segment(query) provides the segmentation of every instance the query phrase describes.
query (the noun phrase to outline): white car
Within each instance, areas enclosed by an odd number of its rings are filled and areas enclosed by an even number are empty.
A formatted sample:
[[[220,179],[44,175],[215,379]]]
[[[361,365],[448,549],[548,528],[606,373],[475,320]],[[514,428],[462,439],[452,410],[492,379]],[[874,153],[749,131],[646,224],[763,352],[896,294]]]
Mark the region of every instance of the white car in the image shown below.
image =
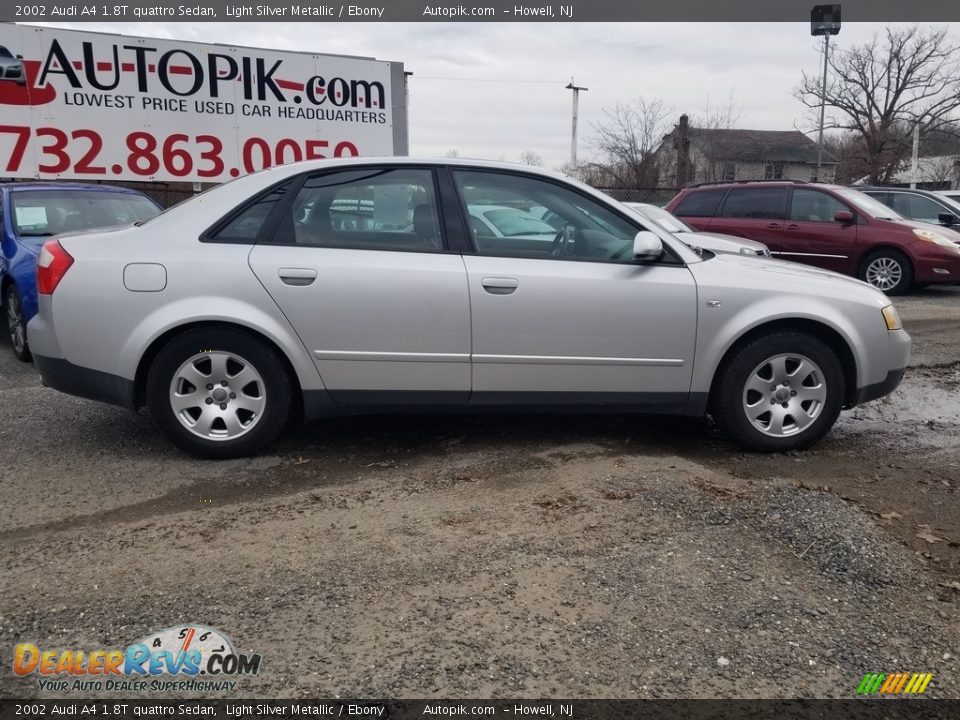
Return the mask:
[[[770,257],[770,249],[763,243],[731,235],[697,231],[666,210],[655,205],[644,203],[624,202],[623,205],[676,236],[686,244],[694,249],[707,250],[714,253],[735,254]]]

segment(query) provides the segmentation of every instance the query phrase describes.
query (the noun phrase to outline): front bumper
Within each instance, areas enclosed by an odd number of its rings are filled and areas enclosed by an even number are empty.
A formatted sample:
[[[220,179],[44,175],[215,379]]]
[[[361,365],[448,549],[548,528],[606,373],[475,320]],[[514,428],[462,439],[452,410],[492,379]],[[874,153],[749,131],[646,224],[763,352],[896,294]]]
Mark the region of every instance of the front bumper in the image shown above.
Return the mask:
[[[68,394],[124,407],[132,410],[136,409],[134,399],[134,383],[128,379],[73,364],[62,358],[48,357],[34,353],[34,363],[39,371],[44,385]]]
[[[880,398],[889,394],[895,390],[901,382],[905,372],[905,367],[897,370],[891,370],[883,381],[874,384],[859,388],[856,397],[854,405],[856,405]]]

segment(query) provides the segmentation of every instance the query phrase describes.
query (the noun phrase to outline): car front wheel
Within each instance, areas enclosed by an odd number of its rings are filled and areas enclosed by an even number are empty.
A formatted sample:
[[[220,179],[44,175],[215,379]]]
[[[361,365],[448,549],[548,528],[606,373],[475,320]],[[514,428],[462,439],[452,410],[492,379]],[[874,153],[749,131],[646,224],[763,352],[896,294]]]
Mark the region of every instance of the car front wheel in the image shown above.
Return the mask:
[[[10,285],[7,290],[5,300],[8,336],[15,355],[20,361],[30,362],[32,358],[26,334],[26,323],[23,312],[22,302],[19,294],[14,286]]]
[[[254,454],[276,439],[289,420],[292,402],[291,384],[284,362],[272,347],[243,330],[222,327],[190,330],[174,338],[161,349],[151,366],[147,379],[146,403],[155,422],[170,440],[189,453],[208,458],[235,458]]]
[[[862,263],[859,275],[860,279],[865,281],[890,296],[903,294],[911,287],[913,280],[913,271],[909,259],[901,253],[893,250],[879,250],[867,256]]]
[[[819,441],[833,426],[841,410],[845,391],[843,370],[835,352],[817,337],[800,332],[782,332],[754,339],[736,351],[720,368],[711,402],[711,414],[718,424],[747,450],[769,452],[807,448]]]

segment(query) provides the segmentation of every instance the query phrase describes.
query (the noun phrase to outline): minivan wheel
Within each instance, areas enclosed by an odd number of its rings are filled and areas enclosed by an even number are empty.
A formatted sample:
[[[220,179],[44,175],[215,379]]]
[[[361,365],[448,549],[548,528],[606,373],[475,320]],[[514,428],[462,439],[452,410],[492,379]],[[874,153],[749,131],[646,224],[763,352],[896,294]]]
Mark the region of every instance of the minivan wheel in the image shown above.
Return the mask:
[[[801,332],[783,332],[756,338],[737,350],[720,368],[711,399],[711,415],[718,424],[747,450],[769,452],[807,448],[819,441],[832,427],[841,411],[845,390],[843,370],[834,351],[817,337]]]
[[[5,305],[8,335],[15,355],[20,361],[30,362],[32,358],[26,334],[26,323],[23,313],[22,302],[18,292],[14,286],[10,285],[7,290],[5,300]]]
[[[170,440],[189,453],[208,458],[235,458],[254,454],[275,440],[287,423],[291,412],[292,396],[291,382],[284,363],[275,351],[264,342],[240,329],[223,328],[198,328],[176,336],[160,350],[149,370],[146,387],[146,404],[155,422]]]
[[[859,275],[860,279],[865,281],[890,296],[903,294],[911,287],[913,280],[913,271],[909,259],[901,253],[893,250],[879,250],[868,255],[862,262]]]

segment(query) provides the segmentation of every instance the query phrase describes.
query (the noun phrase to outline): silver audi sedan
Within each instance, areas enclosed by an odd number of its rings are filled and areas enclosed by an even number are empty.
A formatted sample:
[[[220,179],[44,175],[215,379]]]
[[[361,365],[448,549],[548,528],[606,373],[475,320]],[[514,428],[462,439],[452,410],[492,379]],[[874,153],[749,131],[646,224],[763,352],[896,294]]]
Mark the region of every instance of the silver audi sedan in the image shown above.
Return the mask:
[[[524,166],[454,159],[362,158],[287,164],[226,183],[137,226],[55,238],[42,249],[37,278],[40,309],[27,331],[44,383],[67,393],[149,411],[162,431],[181,448],[198,455],[223,458],[254,454],[273,441],[292,418],[309,420],[346,413],[449,409],[573,409],[711,416],[734,439],[751,451],[780,451],[811,446],[828,432],[842,409],[883,396],[898,386],[908,362],[911,342],[887,296],[860,281],[802,265],[746,255],[698,255],[666,230],[643,219],[596,190],[559,175]],[[492,205],[526,210],[542,206],[564,219],[552,239],[524,234],[477,238],[470,209]]]

